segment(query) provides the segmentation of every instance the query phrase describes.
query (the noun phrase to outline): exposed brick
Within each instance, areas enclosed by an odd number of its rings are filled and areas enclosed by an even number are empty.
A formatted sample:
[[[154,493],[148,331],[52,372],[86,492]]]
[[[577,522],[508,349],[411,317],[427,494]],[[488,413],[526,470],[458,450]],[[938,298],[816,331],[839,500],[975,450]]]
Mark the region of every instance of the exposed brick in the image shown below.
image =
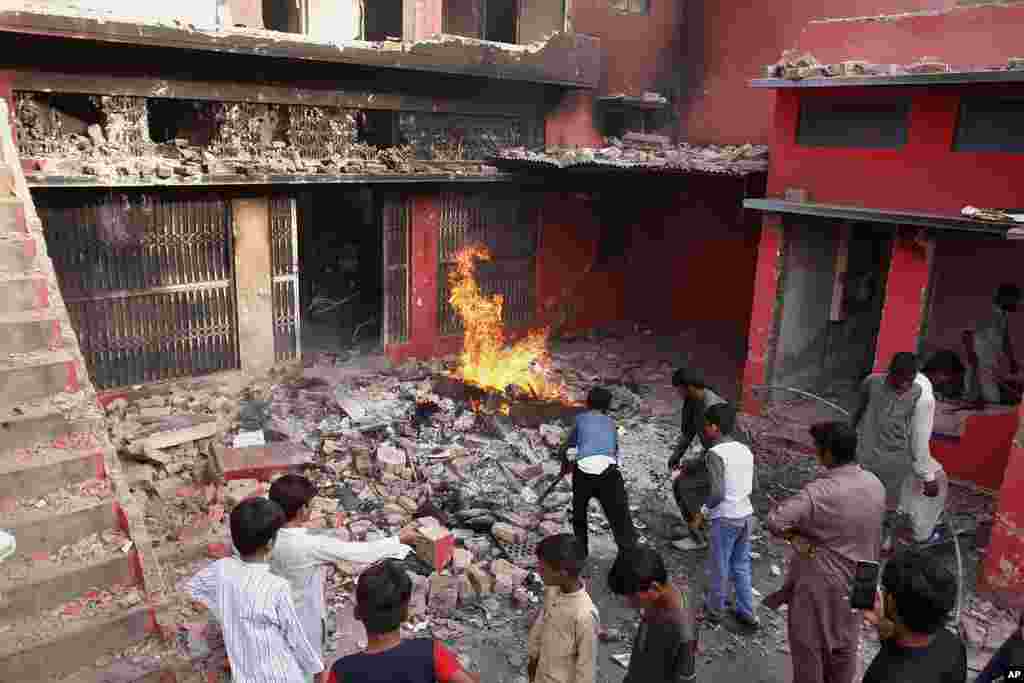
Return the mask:
[[[231,448],[219,449],[217,454],[225,480],[251,479],[268,480],[273,473],[295,470],[312,462],[312,451],[299,444],[288,442],[280,442],[271,444],[238,449]]]
[[[415,545],[416,555],[439,572],[452,560],[455,539],[451,532],[442,527],[421,527]]]
[[[478,595],[487,595],[493,592],[494,586],[494,579],[481,564],[471,564],[466,571],[466,575],[472,583]]]

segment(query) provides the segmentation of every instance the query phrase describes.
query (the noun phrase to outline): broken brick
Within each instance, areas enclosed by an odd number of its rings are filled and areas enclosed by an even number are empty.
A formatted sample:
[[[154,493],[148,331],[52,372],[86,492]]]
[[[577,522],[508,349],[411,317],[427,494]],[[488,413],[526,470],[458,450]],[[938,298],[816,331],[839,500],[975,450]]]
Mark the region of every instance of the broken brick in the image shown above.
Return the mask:
[[[494,524],[491,530],[492,534],[501,542],[509,544],[519,544],[526,543],[528,538],[527,532],[522,528],[501,522]]]
[[[268,480],[273,473],[295,470],[313,462],[312,451],[300,444],[289,442],[278,442],[270,444],[237,449],[231,448],[217,449],[217,457],[225,480],[251,479]]]
[[[455,539],[449,530],[442,527],[419,527],[418,535],[414,545],[417,556],[438,571],[444,568],[452,558]]]
[[[478,564],[471,564],[466,571],[466,575],[472,583],[478,595],[482,596],[490,594],[493,590],[494,586],[494,580],[484,567]]]
[[[499,594],[512,594],[516,588],[520,587],[528,576],[529,572],[514,565],[503,559],[499,559],[492,563],[492,568],[495,578],[495,592]]]
[[[230,557],[232,553],[230,547],[223,543],[212,543],[207,545],[207,556],[215,560]]]
[[[453,550],[452,561],[452,567],[454,571],[459,572],[465,571],[472,561],[473,557],[471,552],[463,548],[456,548]]]
[[[456,577],[435,573],[430,578],[429,606],[432,611],[442,613],[449,612],[457,607],[459,598],[458,581]]]

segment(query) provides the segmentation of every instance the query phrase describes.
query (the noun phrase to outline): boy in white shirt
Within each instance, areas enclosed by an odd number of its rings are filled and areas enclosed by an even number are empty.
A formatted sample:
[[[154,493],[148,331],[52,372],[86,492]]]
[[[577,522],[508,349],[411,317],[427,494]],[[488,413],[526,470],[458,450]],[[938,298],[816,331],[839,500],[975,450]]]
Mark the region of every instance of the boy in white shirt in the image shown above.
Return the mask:
[[[755,631],[761,625],[754,612],[751,576],[751,536],[754,512],[750,497],[756,485],[756,471],[753,455],[749,448],[731,437],[735,425],[736,411],[730,404],[722,403],[707,407],[701,440],[706,447],[710,489],[709,496],[698,517],[708,519],[710,523],[709,584],[704,613],[705,620],[714,624],[720,622],[725,606],[726,591],[730,578],[735,586],[736,604],[735,618],[739,624]]]
[[[326,609],[324,593],[327,566],[340,561],[369,564],[385,559],[404,559],[411,550],[409,545],[415,538],[415,531],[405,529],[399,537],[391,537],[371,542],[346,542],[327,534],[312,533],[304,526],[311,517],[310,503],[317,493],[315,485],[307,478],[300,475],[288,474],[277,479],[270,488],[269,498],[283,509],[287,520],[278,536],[270,562],[271,573],[288,580],[297,612],[309,641],[321,652],[324,646]]]

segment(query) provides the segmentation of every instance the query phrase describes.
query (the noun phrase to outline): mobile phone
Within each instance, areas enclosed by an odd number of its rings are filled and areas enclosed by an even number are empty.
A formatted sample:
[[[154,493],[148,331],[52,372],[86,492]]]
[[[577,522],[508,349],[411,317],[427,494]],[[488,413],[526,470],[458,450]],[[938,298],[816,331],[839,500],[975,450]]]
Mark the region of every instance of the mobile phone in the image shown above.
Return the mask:
[[[856,566],[855,575],[853,580],[850,601],[851,607],[855,609],[868,610],[874,608],[880,569],[879,562],[869,561],[859,561]]]

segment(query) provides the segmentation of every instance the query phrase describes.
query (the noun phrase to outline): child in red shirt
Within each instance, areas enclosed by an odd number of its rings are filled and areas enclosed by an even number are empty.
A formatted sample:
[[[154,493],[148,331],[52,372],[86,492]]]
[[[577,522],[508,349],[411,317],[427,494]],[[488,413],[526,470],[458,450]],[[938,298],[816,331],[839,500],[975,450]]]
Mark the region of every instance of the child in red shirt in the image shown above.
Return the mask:
[[[361,574],[356,587],[356,617],[363,622],[367,632],[367,647],[364,652],[340,658],[331,669],[328,683],[447,683],[480,683],[480,676],[463,670],[454,654],[439,641],[428,639],[401,640],[400,624],[408,618],[408,609],[412,591],[412,582],[404,569],[392,560],[385,560],[371,566]]]

